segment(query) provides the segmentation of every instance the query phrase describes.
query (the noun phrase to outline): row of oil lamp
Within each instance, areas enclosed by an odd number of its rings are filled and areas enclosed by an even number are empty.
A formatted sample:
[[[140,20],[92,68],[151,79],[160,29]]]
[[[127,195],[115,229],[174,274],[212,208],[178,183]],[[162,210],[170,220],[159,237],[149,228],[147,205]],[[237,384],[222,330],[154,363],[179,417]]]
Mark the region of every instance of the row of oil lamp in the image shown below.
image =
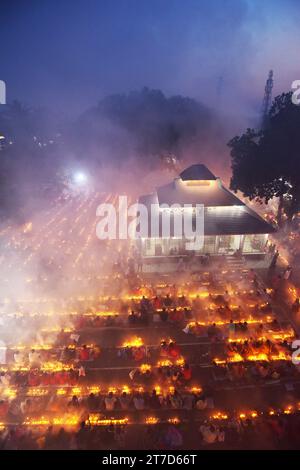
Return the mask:
[[[8,398],[13,399],[19,396],[25,395],[29,397],[42,397],[54,393],[59,397],[71,397],[75,395],[80,397],[84,397],[92,394],[98,394],[105,395],[109,393],[118,394],[124,393],[128,394],[145,392],[145,388],[142,386],[133,386],[129,387],[128,385],[118,386],[111,386],[107,388],[103,388],[97,385],[91,385],[87,386],[75,386],[53,387],[54,386],[46,387],[29,387],[25,393],[14,387],[8,387],[3,389],[0,394],[4,398]],[[157,394],[165,396],[169,394],[173,394],[175,391],[175,386],[163,387],[159,385],[151,386],[151,391],[155,390]],[[194,385],[190,387],[186,387],[184,391],[197,394],[202,392],[202,388]]]
[[[42,372],[54,372],[69,371],[75,367],[75,365],[67,364],[57,361],[53,362],[49,361],[50,362],[44,362],[38,367],[31,367],[28,365],[14,364],[10,366],[0,366],[0,372],[27,372],[31,370],[38,370]],[[178,366],[183,366],[185,362],[184,358],[181,356],[174,361],[167,359],[163,359],[158,361],[156,366],[153,366],[149,364],[142,364],[140,367],[141,372],[146,373],[144,372],[150,371],[153,367],[170,367],[175,365]]]
[[[280,350],[279,353],[275,354],[268,355],[264,353],[252,354],[249,355],[245,358],[236,352],[232,356],[225,359],[214,358],[213,361],[216,365],[223,365],[227,363],[252,362],[261,362],[284,361],[291,361],[291,355],[287,354]]]
[[[203,282],[201,283],[205,290],[192,291],[187,289],[182,289],[176,293],[176,297],[179,298],[183,296],[193,299],[197,298],[204,299],[208,298],[210,295],[215,296],[223,296],[226,292],[229,296],[250,295],[256,294],[253,288],[236,290],[236,289],[226,285],[220,286],[212,292],[208,290],[210,283],[208,282]],[[133,294],[126,294],[121,296],[109,295],[102,295],[98,296],[90,295],[85,296],[81,295],[74,297],[72,296],[68,298],[68,302],[94,302],[117,301],[129,301],[134,300],[138,301],[142,299],[144,295],[150,299],[155,297],[155,293],[150,295],[146,291],[145,293]],[[58,299],[54,297],[37,297],[31,298],[18,299],[18,304],[37,304],[54,303],[58,302]],[[1,301],[5,304],[15,303],[15,300],[7,297]],[[267,289],[266,291],[267,295],[272,293],[272,289]]]
[[[300,410],[300,404],[297,406],[290,405],[282,409],[262,411],[250,410],[242,412],[229,414],[229,413],[220,411],[212,413],[209,419],[216,421],[226,421],[231,419],[238,420],[242,422],[249,419],[254,420],[263,417],[271,417],[283,415],[292,415],[298,413]],[[91,426],[110,426],[112,425],[123,426],[131,424],[138,424],[155,425],[160,423],[177,424],[181,424],[181,419],[178,417],[171,417],[166,419],[162,419],[156,416],[147,416],[143,422],[138,422],[130,421],[128,417],[122,418],[103,418],[100,413],[91,413],[85,421],[85,424]],[[59,426],[74,427],[79,425],[82,421],[77,415],[68,415],[64,417],[57,417],[49,418],[42,416],[38,418],[28,417],[23,421],[22,425],[32,427],[36,426],[40,427],[47,426]],[[0,422],[0,429],[3,429],[11,424]],[[12,422],[11,426],[16,426]]]

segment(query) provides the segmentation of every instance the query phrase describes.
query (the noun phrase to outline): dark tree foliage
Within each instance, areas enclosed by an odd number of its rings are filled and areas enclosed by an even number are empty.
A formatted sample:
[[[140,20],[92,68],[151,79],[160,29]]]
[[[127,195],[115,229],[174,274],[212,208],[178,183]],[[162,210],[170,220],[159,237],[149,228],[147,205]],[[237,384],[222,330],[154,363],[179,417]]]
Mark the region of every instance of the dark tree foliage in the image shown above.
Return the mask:
[[[192,99],[180,96],[166,97],[161,91],[145,88],[140,91],[113,95],[106,97],[96,106],[88,110],[75,120],[64,122],[62,117],[53,115],[49,110],[29,108],[16,101],[0,108],[0,135],[5,135],[5,141],[1,140],[0,155],[0,215],[15,215],[26,203],[29,208],[29,200],[38,201],[51,191],[57,193],[60,189],[60,182],[65,171],[81,165],[96,171],[103,166],[111,165],[119,170],[121,163],[126,167],[128,161],[139,162],[141,168],[149,169],[161,164],[166,154],[175,155],[179,160],[189,146],[198,152],[204,149],[208,140],[212,140],[215,135],[215,116],[203,105]]]
[[[62,163],[58,151],[58,133],[50,123],[49,113],[42,109],[30,109],[16,101],[0,109],[0,135],[5,136],[5,141],[1,140],[0,157],[0,216],[9,216],[19,219],[23,217],[22,209],[25,202],[33,201],[37,204],[39,199],[46,197],[46,193],[52,187],[54,192],[58,190],[57,173]]]
[[[180,96],[167,97],[159,90],[144,88],[140,91],[136,91],[125,94],[118,94],[107,96],[94,108],[82,115],[78,122],[78,135],[80,135],[81,148],[101,147],[109,141],[109,146],[113,148],[111,153],[116,160],[126,159],[126,138],[122,139],[122,135],[118,134],[117,130],[126,134],[129,145],[140,159],[145,163],[157,162],[162,153],[174,153],[179,159],[186,144],[197,138],[199,142],[204,141],[211,129],[212,123],[212,116],[210,111],[200,103],[192,99]],[[122,147],[118,149],[118,142],[123,142]]]
[[[285,93],[275,98],[269,113],[267,126],[262,130],[247,129],[243,135],[234,137],[228,144],[231,150],[232,168],[231,189],[235,191],[240,190],[243,194],[251,199],[267,202],[274,197],[279,197],[278,218],[278,223],[281,224],[283,210],[289,221],[300,209],[300,107],[293,104],[291,100],[291,93]]]

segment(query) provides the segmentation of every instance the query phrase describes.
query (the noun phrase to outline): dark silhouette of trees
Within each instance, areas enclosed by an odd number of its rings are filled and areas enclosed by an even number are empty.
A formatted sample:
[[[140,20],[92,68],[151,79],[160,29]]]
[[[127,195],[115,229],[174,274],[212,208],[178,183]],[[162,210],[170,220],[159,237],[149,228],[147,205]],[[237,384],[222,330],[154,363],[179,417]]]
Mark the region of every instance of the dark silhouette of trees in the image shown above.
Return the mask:
[[[278,207],[277,222],[281,226],[284,213],[289,222],[300,209],[300,107],[293,104],[291,100],[291,93],[285,93],[275,98],[269,113],[268,126],[261,130],[247,129],[243,135],[234,137],[228,144],[231,150],[232,168],[231,189],[235,191],[240,190],[243,194],[251,199],[267,202],[274,197],[278,197]]]
[[[23,218],[22,209],[26,201],[42,199],[46,194],[48,188],[52,187],[54,192],[58,185],[57,173],[63,162],[60,157],[58,141],[55,129],[51,123],[51,118],[47,110],[29,108],[15,101],[1,108],[0,119],[0,135],[4,136],[0,150],[0,216],[19,218]]]
[[[128,158],[127,150],[139,158],[144,165],[151,165],[158,162],[162,154],[171,153],[180,158],[186,145],[197,139],[201,147],[201,141],[207,140],[207,135],[210,134],[213,118],[209,109],[195,100],[180,96],[167,97],[159,90],[144,88],[140,91],[136,91],[125,94],[116,94],[105,97],[98,105],[82,115],[77,124],[77,132],[78,138],[76,142],[81,149],[102,149],[107,143],[111,148],[111,154],[116,162]],[[118,142],[123,142],[119,149]]]

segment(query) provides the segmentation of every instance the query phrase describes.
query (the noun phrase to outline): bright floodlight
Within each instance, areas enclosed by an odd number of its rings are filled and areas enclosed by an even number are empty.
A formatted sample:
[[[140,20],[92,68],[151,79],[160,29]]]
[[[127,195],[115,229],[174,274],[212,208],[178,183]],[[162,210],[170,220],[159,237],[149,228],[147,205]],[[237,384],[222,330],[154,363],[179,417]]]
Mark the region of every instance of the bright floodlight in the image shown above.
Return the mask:
[[[87,181],[87,175],[84,173],[79,171],[74,174],[74,182],[79,185],[85,184]]]

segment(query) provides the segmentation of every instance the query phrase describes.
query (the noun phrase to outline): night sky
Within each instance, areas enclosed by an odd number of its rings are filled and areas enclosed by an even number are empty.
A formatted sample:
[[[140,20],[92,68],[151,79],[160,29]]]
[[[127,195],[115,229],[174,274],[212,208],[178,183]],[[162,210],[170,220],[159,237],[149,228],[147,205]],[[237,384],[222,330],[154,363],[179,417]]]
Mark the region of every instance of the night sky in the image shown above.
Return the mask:
[[[275,79],[274,94],[288,90],[292,81],[300,78],[299,44],[300,40],[300,0],[63,0],[62,0],[1,0],[0,29],[1,58],[0,79],[7,81],[7,100],[18,99],[30,105],[43,105],[74,115],[89,107],[108,94],[140,89],[144,86],[160,89],[168,95],[177,94],[191,96],[209,105],[240,115],[255,113],[260,106],[265,82],[270,67],[274,69]],[[219,76],[223,77],[222,85],[218,87]]]

